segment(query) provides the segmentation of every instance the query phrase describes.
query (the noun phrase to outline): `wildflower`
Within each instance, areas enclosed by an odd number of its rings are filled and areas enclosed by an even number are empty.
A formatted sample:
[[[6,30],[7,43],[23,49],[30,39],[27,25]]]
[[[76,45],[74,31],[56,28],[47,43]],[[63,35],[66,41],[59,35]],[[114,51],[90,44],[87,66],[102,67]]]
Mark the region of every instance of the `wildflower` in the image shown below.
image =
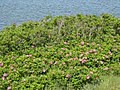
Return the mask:
[[[74,60],[77,60],[77,57],[75,57]]]
[[[97,46],[100,46],[100,44],[97,44]]]
[[[16,69],[14,69],[14,72],[16,72]]]
[[[107,54],[106,56],[105,54],[103,58],[108,58]]]
[[[11,90],[11,86],[9,86],[8,85],[7,90]]]
[[[60,54],[63,54],[62,50],[61,52],[60,50]]]
[[[115,51],[117,51],[117,48],[112,49]]]
[[[56,65],[58,63],[57,60],[54,64]]]
[[[95,63],[97,60],[98,59],[94,59]]]
[[[88,52],[87,50],[86,55],[90,53]]]
[[[63,62],[61,63],[64,65],[67,63]]]
[[[116,40],[113,40],[113,42],[116,42]]]
[[[90,43],[87,43],[88,46]]]
[[[110,51],[107,53],[110,55],[112,55],[112,52]]]
[[[61,70],[62,74],[66,74],[64,73],[66,72],[62,71]]]
[[[93,49],[93,52],[96,52],[96,49]]]
[[[97,53],[98,52],[94,52],[95,56]]]
[[[66,57],[70,55],[68,54],[66,54]]]
[[[46,69],[43,69],[43,72],[46,72]]]
[[[69,44],[66,42],[64,42],[64,44]]]
[[[88,51],[91,53],[94,51],[92,50]]]
[[[3,77],[7,77],[7,73],[5,73],[4,72]]]
[[[102,61],[99,62],[102,64],[104,64],[104,62]]]
[[[73,69],[73,66],[70,66],[70,69]]]
[[[13,64],[10,64],[10,69],[13,69]]]
[[[109,68],[107,67],[102,70],[109,70]]]
[[[95,42],[92,42],[92,45],[95,45]]]
[[[67,73],[66,78],[69,78],[70,76],[70,74],[68,74]]]
[[[89,77],[87,74],[86,79],[90,79],[90,75]]]
[[[72,55],[72,52],[68,53],[71,55]]]
[[[35,46],[33,45],[30,47],[35,48]]]
[[[50,65],[54,64],[52,63],[54,62],[50,61]]]
[[[79,60],[81,63],[85,63],[87,61],[84,59],[80,59]]]
[[[66,50],[66,48],[61,48],[62,50]]]
[[[5,77],[3,75],[2,80],[5,80]]]
[[[92,70],[91,72],[90,70],[90,74],[93,74]]]
[[[28,57],[32,57],[32,54],[27,54],[29,55],[25,55]]]
[[[1,61],[0,64],[1,68],[3,65],[3,63]]]
[[[69,61],[72,61],[73,59],[74,58],[70,58]]]
[[[84,45],[84,41],[82,41],[81,43],[82,47]]]
[[[53,52],[56,54],[57,54],[57,52]]]
[[[14,56],[12,56],[11,59],[14,59]]]
[[[84,54],[84,53],[83,51],[80,55],[81,58]]]

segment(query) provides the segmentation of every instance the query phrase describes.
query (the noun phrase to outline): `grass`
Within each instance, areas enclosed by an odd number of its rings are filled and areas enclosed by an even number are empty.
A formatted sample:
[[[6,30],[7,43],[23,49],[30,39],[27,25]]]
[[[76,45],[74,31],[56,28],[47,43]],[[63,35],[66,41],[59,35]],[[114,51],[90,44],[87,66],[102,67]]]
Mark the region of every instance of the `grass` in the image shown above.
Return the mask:
[[[56,85],[54,88],[47,88],[46,86],[45,90],[120,90],[120,77],[119,76],[111,75],[112,76],[108,75],[110,76],[101,76],[101,80],[102,79],[100,83],[98,84],[92,85],[94,84],[89,84],[89,83],[85,85],[82,89],[73,89],[73,86],[69,85],[68,87],[60,87]]]
[[[89,84],[85,85],[83,89],[81,90],[120,90],[120,77],[112,75],[110,76],[102,76],[102,80],[103,79],[100,84],[96,85],[91,85]]]

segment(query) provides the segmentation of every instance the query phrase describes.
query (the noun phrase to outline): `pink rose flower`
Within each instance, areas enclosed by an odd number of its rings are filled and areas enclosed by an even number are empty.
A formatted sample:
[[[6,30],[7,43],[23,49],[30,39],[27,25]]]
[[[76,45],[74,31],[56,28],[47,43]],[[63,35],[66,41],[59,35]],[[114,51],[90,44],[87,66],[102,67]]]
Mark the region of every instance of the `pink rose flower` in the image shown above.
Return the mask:
[[[81,43],[82,47],[84,45],[84,41],[82,41]]]
[[[89,77],[87,74],[86,79],[90,79],[90,75]]]
[[[5,80],[5,77],[3,75],[2,80]]]
[[[9,86],[8,85],[7,90],[11,90],[11,86]]]
[[[90,70],[90,74],[93,74],[92,70],[91,72]]]
[[[52,63],[54,62],[50,61],[50,65],[54,64]]]
[[[13,69],[13,64],[10,64],[10,69]]]
[[[87,61],[84,59],[80,59],[79,60],[81,63],[85,63]]]
[[[68,74],[67,73],[66,78],[69,78],[70,76],[70,74]]]
[[[54,64],[56,65],[58,63],[57,60]]]
[[[61,48],[62,50],[66,50],[66,48]]]
[[[14,59],[14,56],[12,56],[11,59]]]
[[[83,51],[80,55],[81,58],[84,54],[84,53]]]
[[[90,53],[88,52],[87,50],[86,55]]]
[[[1,68],[3,65],[3,63],[1,61],[0,64]]]
[[[107,67],[102,70],[109,70],[109,68]]]
[[[3,77],[7,77],[7,73],[5,73],[4,72]]]
[[[68,55],[70,54],[66,54],[66,57],[70,56]]]
[[[64,65],[67,63],[63,62],[61,63]]]
[[[69,44],[66,42],[64,42],[64,44]]]
[[[110,55],[112,55],[112,52],[110,51],[107,53]]]
[[[91,53],[94,51],[92,50],[88,51]]]
[[[69,52],[70,55],[72,55],[72,52]]]
[[[74,60],[77,60],[79,58],[75,57]]]
[[[32,48],[35,48],[34,44],[33,46],[32,44]]]
[[[32,54],[27,54],[29,55],[25,55],[28,57],[32,57]]]
[[[16,69],[14,69],[14,72],[16,72]]]

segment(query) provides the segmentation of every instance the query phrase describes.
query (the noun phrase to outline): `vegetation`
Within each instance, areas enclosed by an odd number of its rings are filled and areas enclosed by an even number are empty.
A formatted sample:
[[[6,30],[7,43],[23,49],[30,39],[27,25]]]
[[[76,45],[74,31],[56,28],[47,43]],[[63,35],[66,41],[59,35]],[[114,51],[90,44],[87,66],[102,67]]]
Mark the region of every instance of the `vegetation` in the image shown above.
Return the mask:
[[[0,33],[0,90],[45,90],[48,88],[51,90],[56,87],[60,87],[64,90],[79,90],[88,83],[93,85],[103,80],[100,76],[105,75],[112,75],[116,76],[120,75],[120,18],[107,14],[101,14],[100,16],[92,15],[85,15],[79,14],[72,16],[57,16],[53,17],[51,16],[47,16],[39,21],[31,21],[25,22],[18,26],[17,27],[15,23],[8,27],[5,27]]]

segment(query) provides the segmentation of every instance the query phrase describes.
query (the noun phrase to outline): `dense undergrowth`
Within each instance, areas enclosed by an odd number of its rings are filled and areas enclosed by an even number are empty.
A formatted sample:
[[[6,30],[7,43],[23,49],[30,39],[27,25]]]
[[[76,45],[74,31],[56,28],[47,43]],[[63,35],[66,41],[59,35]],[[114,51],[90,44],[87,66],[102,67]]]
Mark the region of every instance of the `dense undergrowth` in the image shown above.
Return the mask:
[[[118,18],[108,14],[101,14],[100,16],[92,15],[85,15],[79,14],[72,16],[56,16],[54,17],[48,16],[44,18],[39,21],[31,21],[25,22],[18,26],[17,27],[15,23],[8,27],[5,27],[0,33],[0,90],[39,90],[43,89],[43,90],[47,87],[52,88],[55,86],[65,87],[62,89],[66,90],[65,86],[66,87],[72,86],[75,89],[79,89],[87,83],[97,83],[100,79],[100,75],[112,74],[115,75],[120,75],[120,18]]]

